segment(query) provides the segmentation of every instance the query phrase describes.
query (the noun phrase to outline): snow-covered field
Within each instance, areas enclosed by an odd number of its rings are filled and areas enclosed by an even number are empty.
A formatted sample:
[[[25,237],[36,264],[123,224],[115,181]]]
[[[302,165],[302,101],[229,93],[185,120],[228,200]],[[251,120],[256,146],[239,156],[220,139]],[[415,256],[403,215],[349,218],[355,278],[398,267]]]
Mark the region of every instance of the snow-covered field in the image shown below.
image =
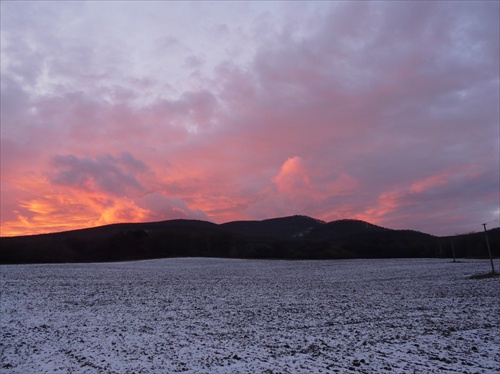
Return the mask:
[[[0,373],[80,373],[164,373],[179,372],[202,373],[301,373],[356,372],[370,373],[389,372],[414,373],[449,372],[472,373],[500,373],[500,278],[473,280],[467,276],[490,271],[488,260],[467,260],[453,264],[449,260],[423,259],[321,261],[275,261],[180,258],[125,263],[1,266],[1,308]]]

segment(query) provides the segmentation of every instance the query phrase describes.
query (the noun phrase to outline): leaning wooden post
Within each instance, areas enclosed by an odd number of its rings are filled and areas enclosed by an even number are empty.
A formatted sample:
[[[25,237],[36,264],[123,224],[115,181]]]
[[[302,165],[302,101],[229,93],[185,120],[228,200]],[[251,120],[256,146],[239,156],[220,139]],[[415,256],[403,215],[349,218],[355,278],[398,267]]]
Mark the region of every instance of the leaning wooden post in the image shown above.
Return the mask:
[[[488,252],[490,260],[492,270],[492,274],[495,274],[494,264],[490,247],[488,239],[486,227],[486,223],[481,224],[483,225],[485,233],[486,240]]]

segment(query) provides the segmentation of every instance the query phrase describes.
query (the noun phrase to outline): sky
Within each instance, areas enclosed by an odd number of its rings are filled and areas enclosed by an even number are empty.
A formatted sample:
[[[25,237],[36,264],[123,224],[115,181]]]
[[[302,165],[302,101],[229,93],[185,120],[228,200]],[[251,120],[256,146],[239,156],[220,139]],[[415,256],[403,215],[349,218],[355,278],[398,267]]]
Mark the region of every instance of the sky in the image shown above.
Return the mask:
[[[500,60],[499,1],[376,2],[301,2],[41,1],[1,1],[1,236],[10,236],[61,231],[121,222],[142,222],[175,219],[199,219],[219,223],[237,220],[256,220],[300,214],[323,220],[359,219],[393,229],[413,229],[441,236],[465,233],[499,226],[500,206]]]

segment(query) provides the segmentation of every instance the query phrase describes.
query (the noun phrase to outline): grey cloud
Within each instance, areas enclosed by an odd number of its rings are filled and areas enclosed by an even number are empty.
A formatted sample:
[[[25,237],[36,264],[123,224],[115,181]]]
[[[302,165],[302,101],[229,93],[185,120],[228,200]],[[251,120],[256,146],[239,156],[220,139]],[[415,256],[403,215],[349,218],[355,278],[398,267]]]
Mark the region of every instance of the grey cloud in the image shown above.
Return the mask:
[[[49,179],[53,184],[71,187],[77,189],[88,191],[95,191],[108,193],[117,196],[126,196],[129,194],[135,194],[145,189],[132,172],[139,174],[147,169],[146,165],[140,161],[135,159],[130,153],[123,153],[117,158],[108,154],[100,155],[94,159],[87,157],[79,157],[72,155],[62,155],[54,156],[52,160],[52,166],[54,170],[49,174]]]
[[[126,169],[132,173],[143,173],[149,170],[148,166],[143,162],[134,158],[132,154],[128,152],[122,152],[118,158],[117,157],[118,162],[122,164]]]
[[[481,223],[498,217],[498,194],[498,176],[483,170],[472,176],[459,173],[450,176],[449,182],[421,191],[406,191],[394,195],[394,202],[398,204],[398,209],[388,213],[382,218],[381,223],[393,228],[404,228],[411,227],[415,229],[432,233],[445,233],[452,234],[479,231]],[[456,231],[450,232],[451,226]]]
[[[206,90],[185,92],[179,100],[162,100],[154,104],[149,110],[149,112],[163,119],[168,123],[184,126],[195,125],[200,128],[205,128],[210,127],[217,110],[217,99],[214,94]]]
[[[185,202],[178,198],[169,198],[160,193],[156,192],[145,195],[135,201],[138,206],[148,211],[148,215],[147,219],[150,221],[158,221],[170,219],[176,219],[180,218],[187,219],[196,219],[210,221],[210,219],[200,210],[193,210],[188,207]]]

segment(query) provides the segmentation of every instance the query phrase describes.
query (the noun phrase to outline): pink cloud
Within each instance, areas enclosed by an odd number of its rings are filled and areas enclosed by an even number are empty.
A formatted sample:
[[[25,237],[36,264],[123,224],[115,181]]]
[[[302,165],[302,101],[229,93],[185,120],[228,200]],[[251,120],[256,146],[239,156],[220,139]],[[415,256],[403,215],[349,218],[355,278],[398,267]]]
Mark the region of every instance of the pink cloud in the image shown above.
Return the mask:
[[[314,165],[307,165],[303,159],[297,156],[288,158],[283,164],[279,172],[273,179],[279,192],[291,197],[301,198],[307,201],[323,201],[334,196],[344,196],[356,193],[359,188],[357,181],[351,176],[345,172],[339,172],[334,169],[322,169],[314,168]]]
[[[291,195],[307,193],[307,191],[310,187],[310,180],[307,171],[301,158],[297,156],[289,158],[282,166],[279,173],[273,180],[277,187],[279,192]]]

